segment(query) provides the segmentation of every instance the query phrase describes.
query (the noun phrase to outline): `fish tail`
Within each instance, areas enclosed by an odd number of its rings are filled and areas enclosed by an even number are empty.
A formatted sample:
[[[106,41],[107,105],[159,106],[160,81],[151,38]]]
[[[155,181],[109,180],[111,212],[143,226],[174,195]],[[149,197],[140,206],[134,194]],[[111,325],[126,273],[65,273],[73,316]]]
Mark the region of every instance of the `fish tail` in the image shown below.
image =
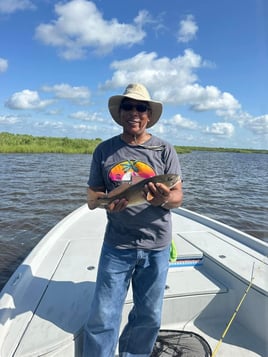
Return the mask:
[[[102,198],[91,200],[88,201],[88,205],[91,210],[98,208],[101,208],[106,209],[108,206],[109,202]]]
[[[93,209],[97,208],[97,204],[96,200],[88,200],[88,206],[90,210],[95,210]]]

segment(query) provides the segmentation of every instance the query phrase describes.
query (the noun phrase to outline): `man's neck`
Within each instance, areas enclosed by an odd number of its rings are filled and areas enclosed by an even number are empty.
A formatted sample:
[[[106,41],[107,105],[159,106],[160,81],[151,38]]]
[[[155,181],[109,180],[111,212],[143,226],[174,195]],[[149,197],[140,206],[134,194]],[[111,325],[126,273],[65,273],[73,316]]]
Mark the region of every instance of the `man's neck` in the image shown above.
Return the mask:
[[[140,145],[144,143],[150,139],[151,136],[152,135],[146,132],[141,133],[143,134],[130,135],[132,134],[125,133],[121,134],[121,139],[127,143],[131,145]]]

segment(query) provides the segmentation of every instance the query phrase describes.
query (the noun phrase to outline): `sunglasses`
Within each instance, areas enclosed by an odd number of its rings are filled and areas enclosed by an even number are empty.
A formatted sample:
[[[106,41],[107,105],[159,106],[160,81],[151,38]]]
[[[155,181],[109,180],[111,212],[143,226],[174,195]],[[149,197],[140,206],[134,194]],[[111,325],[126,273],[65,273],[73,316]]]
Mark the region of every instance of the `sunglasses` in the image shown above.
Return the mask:
[[[149,108],[147,105],[143,104],[135,104],[127,103],[123,103],[120,105],[120,109],[123,109],[125,111],[130,111],[134,109],[135,108],[138,112],[143,113],[150,109]]]

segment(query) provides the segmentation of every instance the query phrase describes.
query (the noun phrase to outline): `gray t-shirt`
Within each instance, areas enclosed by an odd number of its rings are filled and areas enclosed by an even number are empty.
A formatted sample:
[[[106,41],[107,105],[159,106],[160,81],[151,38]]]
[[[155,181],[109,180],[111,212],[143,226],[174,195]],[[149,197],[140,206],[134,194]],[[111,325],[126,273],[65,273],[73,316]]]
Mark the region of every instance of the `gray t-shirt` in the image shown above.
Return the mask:
[[[124,182],[131,181],[135,181],[135,177],[146,178],[162,174],[177,174],[181,176],[181,170],[177,153],[172,145],[153,135],[145,144],[147,148],[137,145],[127,145],[118,135],[99,144],[93,154],[88,183],[89,187],[105,187],[108,192],[112,190]],[[107,212],[108,221],[104,239],[107,244],[114,247],[125,249],[142,249],[159,250],[163,249],[169,245],[171,241],[171,216],[170,211],[160,207],[155,207],[147,203],[140,205],[131,207],[127,207],[124,211],[111,213]]]

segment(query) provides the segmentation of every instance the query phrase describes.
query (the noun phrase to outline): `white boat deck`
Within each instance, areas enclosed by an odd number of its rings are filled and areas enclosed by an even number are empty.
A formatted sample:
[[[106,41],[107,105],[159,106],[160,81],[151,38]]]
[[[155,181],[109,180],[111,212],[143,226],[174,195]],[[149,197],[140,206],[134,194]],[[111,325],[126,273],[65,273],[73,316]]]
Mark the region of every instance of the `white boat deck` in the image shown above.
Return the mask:
[[[252,268],[254,264],[254,283],[218,351],[217,356],[254,357],[259,356],[268,357],[267,331],[268,327],[268,261],[267,257],[268,247],[264,243],[252,241],[248,246],[242,241],[230,239],[227,227],[224,235],[225,226],[219,233],[199,222],[190,221],[183,216],[175,215],[173,225],[173,235],[178,251],[178,261],[170,266],[164,302],[162,328],[191,331],[196,332],[207,340],[213,351],[250,281]],[[104,232],[105,210],[88,211],[87,207],[83,206],[49,232],[14,274],[0,296],[0,356],[6,357],[39,356],[81,356],[82,327],[86,319],[94,288],[99,254]],[[123,324],[132,305],[131,289],[128,294],[124,310]],[[261,254],[262,249],[266,255]]]

